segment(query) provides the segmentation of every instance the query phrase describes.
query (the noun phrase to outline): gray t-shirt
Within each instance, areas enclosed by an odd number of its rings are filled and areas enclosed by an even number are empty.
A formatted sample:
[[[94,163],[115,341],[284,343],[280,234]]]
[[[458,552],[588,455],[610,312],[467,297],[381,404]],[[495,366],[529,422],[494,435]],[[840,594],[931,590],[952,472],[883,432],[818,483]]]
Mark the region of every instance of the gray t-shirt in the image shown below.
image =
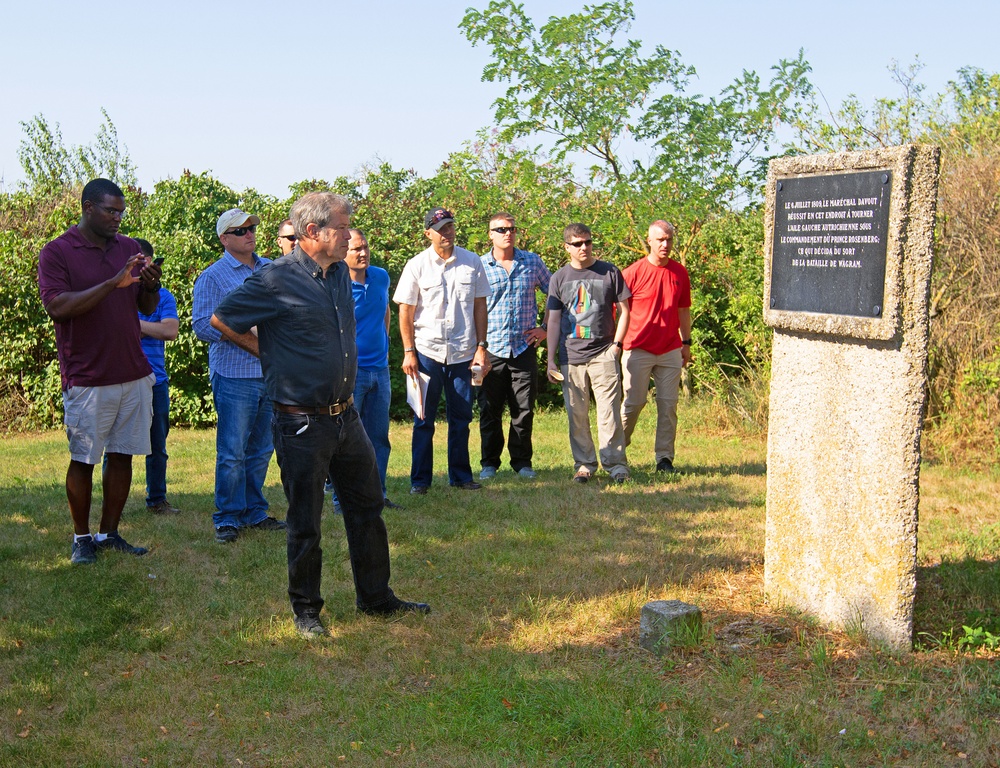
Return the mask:
[[[597,260],[590,267],[580,270],[567,263],[552,275],[546,309],[562,311],[559,357],[561,363],[573,365],[585,363],[605,350],[613,342],[615,331],[615,304],[626,300],[632,295],[619,269],[610,263]]]

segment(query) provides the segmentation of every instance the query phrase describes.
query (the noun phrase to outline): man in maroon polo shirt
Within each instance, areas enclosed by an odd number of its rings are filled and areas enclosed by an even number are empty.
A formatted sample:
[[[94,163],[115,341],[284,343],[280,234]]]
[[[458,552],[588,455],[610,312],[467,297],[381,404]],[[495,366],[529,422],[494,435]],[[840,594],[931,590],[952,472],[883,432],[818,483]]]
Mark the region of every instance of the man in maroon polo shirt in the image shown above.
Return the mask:
[[[150,453],[149,433],[154,376],[141,347],[138,313],[151,314],[158,304],[161,269],[143,255],[137,242],[117,233],[125,210],[124,193],[115,183],[105,179],[94,179],[83,188],[81,221],[44,247],[39,258],[39,290],[45,309],[54,322],[62,382],[66,429],[72,456],[66,478],[67,496],[75,531],[71,562],[79,564],[96,562],[97,550],[112,550],[138,555],[148,550],[128,544],[118,533],[118,523],[132,483],[132,456]],[[99,533],[92,537],[90,530],[93,470],[107,452],[107,462],[103,477],[103,501]]]

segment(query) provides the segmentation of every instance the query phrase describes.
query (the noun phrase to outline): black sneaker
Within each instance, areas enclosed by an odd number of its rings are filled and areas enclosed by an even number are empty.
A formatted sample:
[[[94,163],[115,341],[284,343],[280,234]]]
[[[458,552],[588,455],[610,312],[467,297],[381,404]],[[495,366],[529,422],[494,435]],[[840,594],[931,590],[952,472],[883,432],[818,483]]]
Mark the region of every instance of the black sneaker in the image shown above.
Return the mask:
[[[675,469],[671,459],[664,458],[656,463],[656,472],[674,473],[678,470]]]
[[[144,547],[138,547],[131,545],[116,532],[109,534],[103,541],[99,540],[95,542],[97,550],[112,550],[137,556],[145,555],[149,550]]]
[[[483,487],[481,484],[473,480],[471,480],[466,482],[453,484],[453,487],[457,489],[473,491],[474,490],[479,490]]]
[[[300,635],[305,638],[309,638],[329,636],[329,632],[325,627],[317,616],[311,615],[306,615],[302,616],[295,616],[294,621],[295,628]]]
[[[410,495],[426,495],[428,492],[428,486],[420,485],[412,485],[410,491]]]
[[[225,525],[216,528],[215,535],[215,539],[217,543],[231,543],[236,542],[239,536],[239,530],[234,526]]]
[[[73,541],[71,555],[71,562],[74,564],[94,564],[97,560],[97,553],[94,540],[92,536]]]
[[[389,509],[400,510],[405,508],[398,504],[393,502],[387,497],[384,500],[384,508]]]
[[[262,530],[285,530],[287,526],[286,522],[278,520],[272,517],[268,517],[251,526],[253,529]]]
[[[431,610],[429,605],[424,603],[411,602],[402,600],[394,596],[392,599],[380,605],[367,608],[358,608],[359,612],[366,615],[377,616],[391,616],[403,613],[412,613],[429,614]]]

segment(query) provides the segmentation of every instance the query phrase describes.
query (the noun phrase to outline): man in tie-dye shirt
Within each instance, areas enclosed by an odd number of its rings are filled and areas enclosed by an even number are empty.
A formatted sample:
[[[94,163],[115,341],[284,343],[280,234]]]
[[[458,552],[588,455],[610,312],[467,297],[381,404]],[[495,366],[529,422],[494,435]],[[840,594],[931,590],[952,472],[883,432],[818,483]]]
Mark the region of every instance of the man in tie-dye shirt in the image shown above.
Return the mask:
[[[585,484],[597,469],[598,457],[591,434],[589,415],[590,394],[593,389],[597,407],[600,464],[616,482],[624,482],[629,476],[621,414],[621,379],[620,358],[623,340],[628,330],[630,292],[618,267],[595,258],[591,229],[579,223],[566,226],[562,237],[571,262],[561,268],[552,276],[547,304],[548,379],[553,383],[561,380],[568,418],[570,443],[575,465],[574,481]]]

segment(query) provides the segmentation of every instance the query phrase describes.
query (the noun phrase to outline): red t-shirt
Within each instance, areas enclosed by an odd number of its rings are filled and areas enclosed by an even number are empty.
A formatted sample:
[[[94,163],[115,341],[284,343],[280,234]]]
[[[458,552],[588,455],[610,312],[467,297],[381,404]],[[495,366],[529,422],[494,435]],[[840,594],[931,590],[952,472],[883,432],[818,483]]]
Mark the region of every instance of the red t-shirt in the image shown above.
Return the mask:
[[[625,350],[636,348],[659,355],[681,347],[678,309],[691,307],[691,292],[689,275],[685,267],[675,260],[669,260],[667,265],[663,267],[651,264],[645,257],[623,269],[623,276],[632,294],[630,305],[631,310],[629,327],[623,346]]]
[[[150,374],[151,368],[141,348],[137,300],[140,287],[137,283],[127,288],[117,288],[89,311],[65,321],[55,323],[56,342],[64,391],[74,386],[104,386],[134,381]],[[87,240],[74,225],[61,236],[45,245],[39,257],[38,277],[41,300],[46,304],[60,294],[85,290],[111,278],[121,270],[130,257],[140,252],[138,242],[118,234],[105,250]]]

